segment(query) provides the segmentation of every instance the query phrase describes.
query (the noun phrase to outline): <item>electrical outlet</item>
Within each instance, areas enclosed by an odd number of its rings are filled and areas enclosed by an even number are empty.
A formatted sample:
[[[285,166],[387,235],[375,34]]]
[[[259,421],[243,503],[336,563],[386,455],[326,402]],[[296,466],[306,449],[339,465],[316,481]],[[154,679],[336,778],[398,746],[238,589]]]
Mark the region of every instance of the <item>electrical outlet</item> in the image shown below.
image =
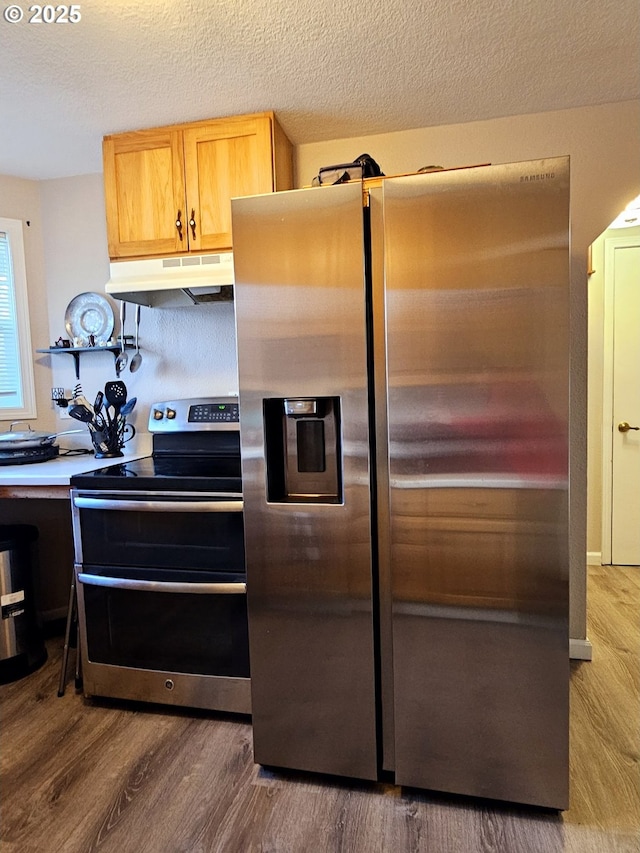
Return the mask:
[[[66,395],[64,387],[51,387],[51,399],[53,403],[53,408],[61,419],[69,419],[70,417],[68,411],[69,397]]]
[[[70,400],[70,395],[67,395],[63,387],[55,387],[51,389],[51,396],[53,408],[57,415],[62,419],[70,419],[68,408]]]

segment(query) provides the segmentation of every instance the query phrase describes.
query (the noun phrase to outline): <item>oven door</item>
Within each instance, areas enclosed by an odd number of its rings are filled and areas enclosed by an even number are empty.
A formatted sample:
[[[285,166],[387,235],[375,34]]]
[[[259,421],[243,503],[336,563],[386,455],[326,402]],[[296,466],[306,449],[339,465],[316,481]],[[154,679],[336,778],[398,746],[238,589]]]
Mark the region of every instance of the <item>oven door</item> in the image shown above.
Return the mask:
[[[245,573],[243,516],[243,503],[240,495],[220,493],[189,494],[172,492],[82,491],[74,489],[71,493],[75,557],[75,563],[115,567],[140,567]]]
[[[152,500],[146,495],[103,495],[72,493],[76,558],[76,578],[81,642],[84,694],[173,704],[214,710],[250,713],[250,684],[241,500],[164,495]]]

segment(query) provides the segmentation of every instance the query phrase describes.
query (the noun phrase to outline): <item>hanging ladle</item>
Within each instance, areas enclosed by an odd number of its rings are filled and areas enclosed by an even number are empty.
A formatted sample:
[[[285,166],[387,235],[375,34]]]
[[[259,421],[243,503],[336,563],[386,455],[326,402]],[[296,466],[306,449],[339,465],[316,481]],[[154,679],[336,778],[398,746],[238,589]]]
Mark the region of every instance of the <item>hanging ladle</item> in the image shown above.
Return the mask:
[[[120,303],[120,323],[121,327],[120,342],[120,352],[116,359],[115,366],[116,375],[119,379],[121,373],[126,367],[128,360],[128,355],[125,350],[125,333],[126,303],[122,300]]]
[[[137,371],[141,365],[142,359],[139,349],[139,335],[140,315],[141,307],[138,303],[136,306],[135,323],[135,346],[136,350],[130,364],[130,371],[133,373]]]

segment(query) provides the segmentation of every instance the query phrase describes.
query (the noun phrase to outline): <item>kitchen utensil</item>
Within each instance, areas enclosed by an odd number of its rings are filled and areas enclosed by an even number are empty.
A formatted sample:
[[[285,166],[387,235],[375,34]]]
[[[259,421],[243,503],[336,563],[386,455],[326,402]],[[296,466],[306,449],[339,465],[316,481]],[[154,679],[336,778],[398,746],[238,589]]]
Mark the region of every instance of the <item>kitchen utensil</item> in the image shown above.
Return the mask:
[[[94,414],[88,407],[83,404],[78,404],[70,407],[68,410],[69,416],[77,420],[87,423],[93,422]]]
[[[9,432],[0,433],[0,450],[4,451],[23,450],[30,448],[34,448],[51,445],[58,436],[68,434],[82,432],[82,430],[67,430],[56,433],[50,433],[33,430],[29,425],[26,430],[18,431],[12,428],[22,422],[18,421],[11,424]]]
[[[136,306],[135,321],[135,346],[136,350],[130,364],[130,371],[133,373],[137,371],[141,365],[142,359],[139,349],[139,331],[141,307],[138,303]]]
[[[137,401],[137,397],[133,397],[126,401],[126,403],[121,407],[120,414],[123,418],[130,414],[133,410],[135,406]]]
[[[105,297],[98,293],[90,292],[84,292],[73,298],[66,308],[65,315],[65,327],[71,339],[82,341],[81,346],[87,346],[91,335],[95,341],[103,345],[107,343],[113,331],[114,325],[114,316],[111,306]]]
[[[108,432],[104,430],[97,430],[92,433],[92,442],[96,451],[96,455],[99,459],[104,454],[109,454],[112,449],[110,442],[110,437]]]
[[[72,400],[72,404],[76,406],[83,406],[87,408],[92,414],[94,410],[92,405],[82,393],[74,396]]]
[[[120,343],[121,349],[115,363],[115,368],[117,377],[120,377],[121,372],[125,369],[128,361],[128,355],[125,350],[125,331],[126,309],[126,302],[123,300],[120,301],[120,324],[121,328],[120,337]]]
[[[107,402],[114,410],[113,416],[110,417],[111,421],[117,421],[121,409],[127,400],[127,391],[125,383],[119,380],[107,382],[105,385],[104,395]]]
[[[104,397],[109,404],[115,406],[117,402],[120,409],[127,400],[127,389],[125,383],[119,380],[105,382]]]
[[[69,408],[69,416],[82,422],[86,423],[92,435],[92,442],[96,448],[98,448],[104,452],[107,452],[109,448],[108,443],[105,441],[103,433],[97,427],[94,421],[94,414],[86,405],[77,405]]]
[[[102,416],[104,399],[104,393],[100,390],[96,396],[94,403],[94,419],[97,429],[102,430],[106,429],[108,418],[109,420],[108,412],[105,410],[106,419]]]

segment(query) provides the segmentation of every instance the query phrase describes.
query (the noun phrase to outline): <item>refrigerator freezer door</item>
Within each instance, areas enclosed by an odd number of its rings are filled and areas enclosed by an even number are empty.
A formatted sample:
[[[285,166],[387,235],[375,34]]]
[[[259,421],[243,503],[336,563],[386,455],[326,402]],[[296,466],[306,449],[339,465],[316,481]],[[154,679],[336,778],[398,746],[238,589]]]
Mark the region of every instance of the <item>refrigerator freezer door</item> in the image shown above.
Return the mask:
[[[569,158],[556,159],[385,180],[383,187],[388,360],[389,488],[396,781],[401,784],[560,808],[568,806],[568,640],[567,455],[569,250]]]
[[[367,393],[367,356],[362,194],[360,183],[233,200],[233,223],[240,400],[254,743],[255,761],[269,765],[373,779],[377,773],[374,666]]]

